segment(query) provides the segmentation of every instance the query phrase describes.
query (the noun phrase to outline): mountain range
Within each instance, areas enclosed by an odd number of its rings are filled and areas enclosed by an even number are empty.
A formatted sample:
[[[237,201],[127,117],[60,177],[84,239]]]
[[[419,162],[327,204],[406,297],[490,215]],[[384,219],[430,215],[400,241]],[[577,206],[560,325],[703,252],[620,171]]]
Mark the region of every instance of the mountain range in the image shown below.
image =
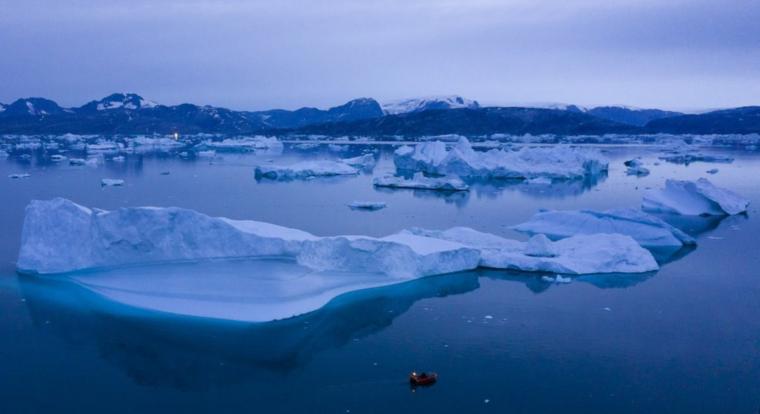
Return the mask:
[[[132,93],[116,93],[74,108],[65,108],[46,98],[29,98],[19,99],[10,104],[0,104],[0,134],[55,134],[68,133],[91,134],[213,133],[226,134],[270,133],[287,134],[361,135],[374,136],[399,135],[413,136],[447,134],[481,135],[495,133],[518,134],[549,134],[665,133],[684,134],[760,133],[760,106],[727,109],[697,114],[688,114],[657,109],[641,109],[622,106],[604,106],[589,108],[573,105],[548,105],[544,107],[483,107],[476,101],[456,96],[446,96],[405,99],[382,104],[371,98],[361,98],[327,109],[306,107],[295,110],[237,111],[218,107],[183,104],[170,106],[157,104]]]

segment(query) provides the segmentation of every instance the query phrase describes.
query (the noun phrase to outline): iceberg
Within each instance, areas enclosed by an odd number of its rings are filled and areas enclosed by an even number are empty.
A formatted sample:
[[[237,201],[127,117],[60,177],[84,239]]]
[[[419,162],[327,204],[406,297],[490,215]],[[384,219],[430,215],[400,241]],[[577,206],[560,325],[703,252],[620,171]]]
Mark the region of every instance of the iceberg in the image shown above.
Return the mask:
[[[642,246],[649,249],[662,248],[679,248],[685,245],[696,245],[696,240],[687,234],[655,216],[633,209],[613,209],[604,211],[588,210],[542,211],[536,214],[528,221],[512,227],[514,230],[532,235],[543,234],[554,240],[562,239],[582,234],[615,233],[630,236]]]
[[[671,163],[688,165],[694,162],[719,163],[733,163],[734,158],[726,156],[702,154],[703,153],[686,153],[676,152],[676,153],[659,157],[660,159]]]
[[[627,168],[626,173],[627,175],[642,176],[646,176],[650,174],[649,169],[645,168],[642,162],[638,159],[634,159],[623,162]]]
[[[385,202],[360,201],[354,201],[348,204],[349,208],[356,210],[366,210],[373,211],[382,209],[387,206]]]
[[[265,178],[279,180],[283,180],[302,179],[314,177],[342,176],[349,175],[359,175],[358,169],[342,162],[325,160],[319,160],[317,161],[304,161],[288,165],[260,165],[255,167],[255,176],[258,178]]]
[[[283,143],[275,137],[255,136],[236,139],[230,139],[230,138],[219,141],[207,140],[198,145],[198,147],[203,148],[212,149],[220,151],[235,152],[249,152],[257,150],[266,150],[278,152],[283,150]]]
[[[113,179],[105,178],[101,180],[101,186],[123,186],[126,182],[122,179]]]
[[[451,191],[468,191],[470,187],[458,178],[452,177],[426,177],[421,173],[416,173],[412,179],[408,179],[390,174],[373,178],[373,185],[377,187],[402,188],[430,190]]]
[[[458,176],[462,178],[493,179],[528,179],[542,177],[553,179],[572,179],[581,178],[602,173],[608,169],[608,162],[598,151],[573,148],[565,146],[526,148],[515,151],[510,151],[495,149],[483,152],[474,150],[466,138],[462,137],[449,151],[446,144],[440,141],[420,143],[413,147],[404,145],[394,152],[394,163],[398,171],[417,171],[429,174]]]
[[[632,238],[626,235],[601,233],[595,234],[584,234],[573,236],[553,242],[542,235],[535,235],[527,242],[508,239],[492,234],[484,233],[465,227],[456,227],[443,231],[416,229],[409,230],[414,234],[427,237],[438,238],[478,249],[481,253],[480,267],[518,270],[532,272],[547,272],[565,274],[628,273],[640,273],[657,270],[659,266],[650,252],[642,247]]]
[[[262,222],[211,217],[189,209],[148,207],[126,208],[110,211],[89,209],[65,199],[58,198],[48,201],[32,201],[26,210],[17,269],[23,273],[55,274],[87,269],[186,261],[277,256],[293,258],[300,264],[316,270],[353,271],[367,271],[405,278],[474,269],[478,265],[479,251],[454,243],[404,233],[378,238],[355,236],[318,237],[303,231]]]
[[[704,177],[695,181],[675,180],[671,179],[667,180],[663,189],[649,191],[644,195],[641,208],[647,211],[685,215],[733,215],[745,212],[749,204],[748,200],[729,190],[717,187]]]

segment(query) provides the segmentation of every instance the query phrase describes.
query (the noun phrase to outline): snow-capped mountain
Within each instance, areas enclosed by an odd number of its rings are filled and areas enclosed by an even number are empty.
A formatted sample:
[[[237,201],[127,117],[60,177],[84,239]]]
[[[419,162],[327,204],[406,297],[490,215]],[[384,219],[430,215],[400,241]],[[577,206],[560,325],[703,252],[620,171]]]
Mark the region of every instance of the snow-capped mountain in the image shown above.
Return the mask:
[[[385,114],[393,115],[397,114],[439,109],[477,108],[481,107],[478,102],[455,95],[449,96],[438,96],[415,98],[405,99],[392,101],[382,104],[382,108]]]
[[[79,110],[86,111],[105,111],[118,109],[127,110],[137,110],[151,108],[158,106],[155,102],[147,100],[136,94],[132,93],[114,93],[100,100],[92,101],[79,108]]]
[[[66,111],[56,103],[54,101],[42,98],[23,98],[15,101],[5,107],[2,113],[7,116],[45,116],[59,114]]]

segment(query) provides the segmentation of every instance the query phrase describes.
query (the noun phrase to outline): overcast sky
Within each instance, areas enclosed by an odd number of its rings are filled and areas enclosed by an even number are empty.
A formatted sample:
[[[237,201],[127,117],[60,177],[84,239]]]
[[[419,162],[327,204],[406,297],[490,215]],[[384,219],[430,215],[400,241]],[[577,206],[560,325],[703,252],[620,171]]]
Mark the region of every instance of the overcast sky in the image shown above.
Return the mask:
[[[131,91],[164,104],[188,102],[244,109],[327,107],[358,97],[373,97],[381,101],[427,95],[458,94],[488,104],[559,102],[587,105],[614,104],[681,109],[717,108],[760,103],[760,1],[756,0],[394,0],[390,1],[322,0],[218,1],[134,0],[126,1],[0,0],[0,103],[28,96],[47,96],[65,106],[77,106],[115,91]]]

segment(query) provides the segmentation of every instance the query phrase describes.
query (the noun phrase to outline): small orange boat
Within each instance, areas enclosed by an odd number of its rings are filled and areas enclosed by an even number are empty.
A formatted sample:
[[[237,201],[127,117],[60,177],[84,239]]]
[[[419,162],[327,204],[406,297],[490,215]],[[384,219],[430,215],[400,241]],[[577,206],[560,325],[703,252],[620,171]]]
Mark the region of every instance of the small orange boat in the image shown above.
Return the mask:
[[[410,384],[413,386],[428,386],[436,383],[438,377],[437,373],[431,372],[433,373],[429,373],[421,372],[423,373],[412,372],[409,377]]]

